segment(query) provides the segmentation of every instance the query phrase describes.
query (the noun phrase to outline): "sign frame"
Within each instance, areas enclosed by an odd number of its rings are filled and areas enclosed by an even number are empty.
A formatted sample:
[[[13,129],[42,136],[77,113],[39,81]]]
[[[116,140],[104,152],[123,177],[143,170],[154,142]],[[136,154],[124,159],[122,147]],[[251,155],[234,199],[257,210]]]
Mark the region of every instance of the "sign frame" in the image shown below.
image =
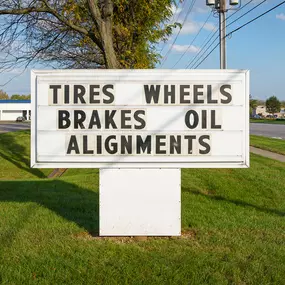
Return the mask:
[[[121,168],[133,169],[140,168],[249,168],[249,70],[162,70],[156,69],[154,70],[31,70],[31,77],[32,120],[31,125],[31,168],[108,168],[112,169]],[[92,79],[95,75],[104,73],[107,76],[111,75],[114,77],[118,77],[122,76],[127,78],[133,76],[145,75],[152,76],[152,75],[161,77],[175,75],[177,76],[186,74],[190,76],[194,74],[209,76],[218,74],[222,79],[223,74],[242,75],[244,82],[244,89],[245,103],[243,107],[244,109],[244,134],[242,144],[242,153],[243,159],[234,161],[220,161],[210,162],[206,160],[204,161],[193,161],[193,156],[189,156],[189,161],[166,162],[162,160],[154,162],[131,162],[115,161],[118,157],[112,162],[98,162],[94,161],[84,162],[76,162],[76,158],[75,156],[74,161],[62,162],[54,160],[55,161],[39,161],[38,158],[38,100],[38,82],[39,78],[51,76],[66,76],[68,82],[70,82],[69,76],[83,76]]]

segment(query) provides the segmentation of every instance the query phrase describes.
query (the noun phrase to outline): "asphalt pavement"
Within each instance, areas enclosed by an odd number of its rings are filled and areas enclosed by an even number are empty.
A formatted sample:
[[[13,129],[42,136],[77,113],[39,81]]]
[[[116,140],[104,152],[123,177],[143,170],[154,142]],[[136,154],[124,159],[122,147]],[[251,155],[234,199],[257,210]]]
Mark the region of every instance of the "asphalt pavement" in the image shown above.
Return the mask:
[[[256,123],[251,123],[250,126],[250,134],[255,135],[263,136],[273,138],[285,139],[285,125],[270,124]]]
[[[0,133],[12,132],[14,131],[30,129],[30,123],[28,122],[21,122],[17,123],[15,122],[0,122]]]

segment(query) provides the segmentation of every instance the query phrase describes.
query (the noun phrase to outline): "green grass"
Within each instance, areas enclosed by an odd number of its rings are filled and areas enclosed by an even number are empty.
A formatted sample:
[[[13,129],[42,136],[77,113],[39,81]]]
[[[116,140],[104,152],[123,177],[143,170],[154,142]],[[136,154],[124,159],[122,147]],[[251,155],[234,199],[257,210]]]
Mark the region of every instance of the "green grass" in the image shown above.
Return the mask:
[[[49,169],[34,169],[30,168],[30,130],[25,130],[27,131],[22,131],[5,133],[0,135],[0,157],[2,158],[0,164],[1,169],[0,172],[0,180],[7,179],[26,179],[38,177],[39,178],[45,178],[52,171]]]
[[[183,236],[178,238],[153,238],[143,241],[127,238],[106,239],[97,237],[99,216],[98,201],[98,169],[68,170],[62,178],[50,180],[44,178],[47,172],[32,172],[21,158],[28,158],[28,147],[23,147],[22,142],[29,140],[29,132],[17,132],[9,135],[10,144],[1,148],[0,171],[2,179],[0,183],[0,284],[195,284],[284,284],[285,258],[285,164],[258,156],[251,155],[251,169],[186,169],[182,171],[182,218]],[[20,157],[12,154],[19,143],[23,148]],[[7,133],[0,136],[3,145],[3,136],[7,139]]]
[[[270,138],[265,137],[261,136],[251,135],[250,138],[250,145],[255,147],[270,151],[281,154],[285,155],[285,140]]]
[[[250,122],[253,123],[257,123],[272,124],[285,124],[285,120],[268,119],[250,119]]]

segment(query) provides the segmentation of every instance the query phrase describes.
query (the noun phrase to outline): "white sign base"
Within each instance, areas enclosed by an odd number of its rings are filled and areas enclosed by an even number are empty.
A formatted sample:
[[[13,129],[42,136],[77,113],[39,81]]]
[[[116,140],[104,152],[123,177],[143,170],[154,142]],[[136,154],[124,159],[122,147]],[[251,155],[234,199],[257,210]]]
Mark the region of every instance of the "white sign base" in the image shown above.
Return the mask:
[[[181,233],[181,173],[180,169],[100,169],[100,236],[179,236]]]

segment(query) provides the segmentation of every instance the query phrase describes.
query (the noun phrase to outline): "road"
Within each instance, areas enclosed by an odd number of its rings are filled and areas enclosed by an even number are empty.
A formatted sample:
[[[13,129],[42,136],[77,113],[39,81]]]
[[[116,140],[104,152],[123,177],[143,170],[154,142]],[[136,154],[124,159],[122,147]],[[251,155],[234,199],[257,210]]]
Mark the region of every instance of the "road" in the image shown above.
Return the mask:
[[[270,124],[256,123],[251,123],[250,126],[250,134],[263,136],[267,137],[276,138],[285,139],[285,125]]]
[[[14,131],[30,129],[30,123],[25,122],[25,123],[7,122],[0,122],[0,133],[12,132]]]

